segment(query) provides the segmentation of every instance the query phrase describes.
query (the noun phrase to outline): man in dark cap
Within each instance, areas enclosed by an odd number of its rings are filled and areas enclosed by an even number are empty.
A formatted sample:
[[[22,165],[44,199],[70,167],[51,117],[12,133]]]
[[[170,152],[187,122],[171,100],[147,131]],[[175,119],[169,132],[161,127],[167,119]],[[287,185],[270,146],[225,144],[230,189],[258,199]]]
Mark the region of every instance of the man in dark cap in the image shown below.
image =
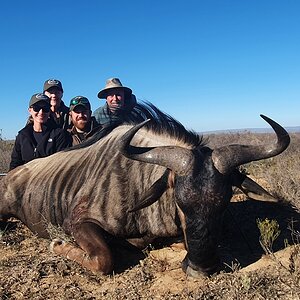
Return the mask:
[[[117,78],[111,78],[106,81],[105,87],[98,93],[98,98],[102,99],[106,99],[106,104],[94,111],[93,115],[95,116],[96,120],[99,124],[104,125],[112,124],[116,122],[121,123],[126,115],[130,113],[136,104],[136,98],[131,89],[122,85],[121,81]]]
[[[71,133],[73,140],[73,145],[79,144],[84,141],[90,137],[98,130],[102,127],[97,122],[94,117],[91,116],[91,106],[89,100],[85,97],[81,96],[77,96],[70,100],[69,113],[70,117],[73,127],[68,131]]]
[[[50,102],[51,108],[50,116],[56,123],[60,128],[67,129],[70,127],[69,120],[69,109],[64,103],[62,99],[63,94],[63,90],[62,85],[60,81],[56,79],[49,79],[45,81],[43,90],[45,95],[46,95],[50,98]]]

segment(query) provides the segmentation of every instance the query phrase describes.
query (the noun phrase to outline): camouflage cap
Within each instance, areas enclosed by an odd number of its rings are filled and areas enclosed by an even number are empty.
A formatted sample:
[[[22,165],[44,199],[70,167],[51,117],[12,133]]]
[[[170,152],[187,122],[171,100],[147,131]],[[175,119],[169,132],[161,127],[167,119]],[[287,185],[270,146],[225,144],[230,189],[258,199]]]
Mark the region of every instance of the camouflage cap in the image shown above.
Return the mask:
[[[75,107],[80,105],[85,107],[87,110],[91,110],[91,106],[89,101],[86,97],[82,96],[77,96],[73,98],[70,101],[70,105],[69,107],[70,111],[73,111]]]

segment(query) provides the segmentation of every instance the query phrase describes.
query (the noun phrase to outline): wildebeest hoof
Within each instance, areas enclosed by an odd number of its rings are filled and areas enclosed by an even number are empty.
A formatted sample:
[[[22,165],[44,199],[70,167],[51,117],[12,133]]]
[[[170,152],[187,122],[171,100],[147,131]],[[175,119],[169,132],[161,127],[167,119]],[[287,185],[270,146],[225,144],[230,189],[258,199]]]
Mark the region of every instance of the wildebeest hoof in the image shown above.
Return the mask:
[[[63,246],[61,245],[65,244],[65,241],[64,241],[60,239],[54,239],[50,244],[50,250],[51,252],[55,252],[54,249],[54,248],[58,246]]]
[[[195,270],[189,266],[188,266],[186,270],[186,275],[193,278],[201,279],[201,278],[203,279],[207,277],[207,274],[200,272],[196,270]]]

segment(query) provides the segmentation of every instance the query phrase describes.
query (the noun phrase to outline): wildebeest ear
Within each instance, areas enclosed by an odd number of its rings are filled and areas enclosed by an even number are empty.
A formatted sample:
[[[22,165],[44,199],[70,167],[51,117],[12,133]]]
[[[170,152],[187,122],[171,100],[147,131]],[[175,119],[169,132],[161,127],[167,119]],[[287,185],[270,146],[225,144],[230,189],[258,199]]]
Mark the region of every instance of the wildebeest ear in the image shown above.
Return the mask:
[[[235,169],[232,175],[233,185],[237,187],[245,194],[250,198],[255,200],[269,202],[278,202],[278,200],[257,183],[250,178],[244,174],[240,173],[237,169]]]
[[[168,178],[170,170],[167,169],[164,173],[150,188],[143,196],[138,204],[130,209],[128,212],[134,212],[146,207],[147,207],[159,200],[159,199],[163,193],[167,190],[168,186]]]

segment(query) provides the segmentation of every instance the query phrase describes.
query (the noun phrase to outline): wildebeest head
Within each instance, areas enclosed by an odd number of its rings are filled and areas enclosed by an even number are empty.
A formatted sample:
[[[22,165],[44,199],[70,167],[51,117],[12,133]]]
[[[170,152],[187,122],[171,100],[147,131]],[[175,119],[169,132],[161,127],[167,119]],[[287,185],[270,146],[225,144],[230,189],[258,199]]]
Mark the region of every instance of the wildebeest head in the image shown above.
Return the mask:
[[[218,237],[221,227],[222,215],[232,196],[233,174],[236,167],[252,161],[264,159],[278,155],[288,147],[290,140],[288,133],[277,123],[265,116],[260,116],[270,124],[276,133],[277,139],[276,144],[255,146],[251,145],[232,145],[220,147],[213,150],[207,147],[201,147],[191,150],[175,146],[152,147],[144,148],[129,145],[132,139],[137,131],[146,124],[149,120],[143,122],[133,127],[124,135],[119,144],[119,149],[123,155],[131,159],[164,166],[174,172],[174,195],[185,239],[187,254],[182,265],[185,272],[189,275],[196,277],[203,274],[212,274],[220,269],[220,261],[217,253]]]

